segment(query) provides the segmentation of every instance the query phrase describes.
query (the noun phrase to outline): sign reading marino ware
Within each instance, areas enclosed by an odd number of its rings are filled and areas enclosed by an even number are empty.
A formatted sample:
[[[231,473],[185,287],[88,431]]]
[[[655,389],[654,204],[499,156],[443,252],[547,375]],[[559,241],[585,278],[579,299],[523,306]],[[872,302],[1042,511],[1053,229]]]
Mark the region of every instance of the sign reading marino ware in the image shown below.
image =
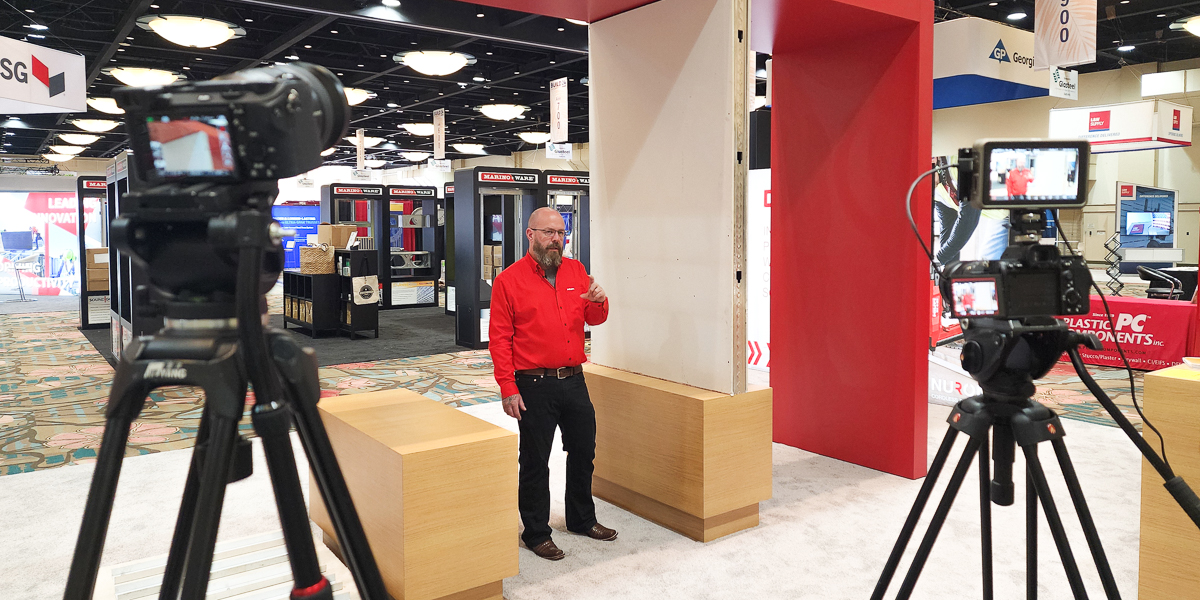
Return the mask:
[[[1094,63],[1096,55],[1097,0],[1035,0],[1035,70],[1046,70],[1052,68]]]
[[[1054,139],[1084,139],[1090,141],[1093,154],[1125,151],[1172,148],[1191,145],[1192,129],[1192,107],[1159,100],[1145,100],[1134,102],[1100,106],[1058,109],[1049,110],[1049,138]]]
[[[68,113],[86,111],[85,61],[83,56],[49,49],[0,36],[0,112],[14,114]]]
[[[1048,95],[1046,74],[1034,72],[1034,41],[1032,33],[979,18],[967,17],[934,24],[934,108],[938,109],[1042,96]]]

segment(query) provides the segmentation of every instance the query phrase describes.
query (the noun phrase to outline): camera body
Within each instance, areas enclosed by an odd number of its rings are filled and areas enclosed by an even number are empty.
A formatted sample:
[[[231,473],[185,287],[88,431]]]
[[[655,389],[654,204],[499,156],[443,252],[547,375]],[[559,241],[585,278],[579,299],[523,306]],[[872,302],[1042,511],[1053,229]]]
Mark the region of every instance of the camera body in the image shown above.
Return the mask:
[[[1009,209],[1009,245],[998,260],[953,262],[945,266],[938,287],[953,317],[963,319],[1020,319],[1085,314],[1090,310],[1089,288],[1093,281],[1085,261],[1079,256],[1062,256],[1056,246],[1040,244],[1041,232],[1046,226],[1046,209],[1079,208],[1085,205],[1089,142],[1083,141],[980,140],[974,147],[959,151],[959,197],[969,197],[973,205],[981,209]]]
[[[152,187],[163,184],[188,184],[204,182],[227,184],[255,181],[272,181],[310,171],[322,164],[321,151],[335,144],[347,127],[348,110],[339,80],[322,67],[299,63],[247,70],[212,80],[143,88],[121,88],[113,92],[118,103],[125,111],[134,167],[140,180]]]

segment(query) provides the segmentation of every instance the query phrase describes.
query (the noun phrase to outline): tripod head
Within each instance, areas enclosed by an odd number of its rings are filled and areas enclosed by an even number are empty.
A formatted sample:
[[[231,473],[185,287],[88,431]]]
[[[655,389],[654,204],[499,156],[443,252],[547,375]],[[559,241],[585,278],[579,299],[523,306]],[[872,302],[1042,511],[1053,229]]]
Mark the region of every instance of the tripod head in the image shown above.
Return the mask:
[[[985,399],[1006,402],[1018,402],[1032,397],[1035,390],[1033,381],[1044,376],[1067,350],[1079,345],[1084,345],[1093,350],[1102,349],[1102,344],[1094,334],[1081,334],[1070,330],[1064,321],[1050,317],[1029,317],[1024,319],[1008,320],[981,318],[964,320],[964,343],[960,357],[962,366],[982,387]]]

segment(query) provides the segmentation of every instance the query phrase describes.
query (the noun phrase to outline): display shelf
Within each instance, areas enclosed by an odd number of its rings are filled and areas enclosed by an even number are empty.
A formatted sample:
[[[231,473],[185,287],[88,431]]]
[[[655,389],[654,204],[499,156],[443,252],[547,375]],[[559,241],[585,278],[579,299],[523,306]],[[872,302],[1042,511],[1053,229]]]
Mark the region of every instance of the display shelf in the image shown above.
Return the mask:
[[[351,339],[355,339],[359,332],[373,331],[376,339],[379,335],[378,318],[379,302],[359,305],[354,302],[354,295],[357,291],[353,285],[353,278],[378,275],[378,253],[374,250],[336,250],[335,255],[335,267],[338,273],[338,306],[337,310],[338,328],[340,332],[349,334]]]
[[[389,218],[390,229],[388,261],[380,278],[382,288],[382,309],[394,309],[435,307],[439,305],[438,281],[441,277],[442,257],[444,241],[437,221],[438,201],[435,188],[415,188],[395,186],[388,189],[391,200]]]
[[[339,276],[331,274],[306,274],[295,271],[283,271],[284,310],[284,328],[290,323],[310,330],[310,336],[315,338],[319,331],[339,329],[338,310]]]

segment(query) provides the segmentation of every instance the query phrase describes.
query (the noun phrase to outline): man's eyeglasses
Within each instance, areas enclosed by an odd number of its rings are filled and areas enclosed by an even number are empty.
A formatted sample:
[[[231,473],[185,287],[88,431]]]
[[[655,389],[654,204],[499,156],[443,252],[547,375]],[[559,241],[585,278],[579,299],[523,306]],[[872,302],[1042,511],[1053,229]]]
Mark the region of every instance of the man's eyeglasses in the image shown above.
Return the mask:
[[[553,229],[534,229],[530,228],[534,231],[536,231],[547,237],[553,238],[554,237],[561,237],[565,238],[566,232],[565,230]]]

